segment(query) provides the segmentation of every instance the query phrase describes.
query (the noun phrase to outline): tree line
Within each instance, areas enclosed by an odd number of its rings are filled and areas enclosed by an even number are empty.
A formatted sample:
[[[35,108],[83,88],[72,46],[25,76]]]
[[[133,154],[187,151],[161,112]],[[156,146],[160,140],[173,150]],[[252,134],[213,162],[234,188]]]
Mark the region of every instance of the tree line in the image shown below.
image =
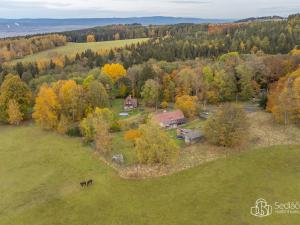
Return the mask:
[[[94,37],[93,41],[101,41],[122,40],[126,39],[147,38],[154,38],[167,36],[169,35],[183,38],[185,35],[190,34],[196,35],[198,33],[204,32],[208,30],[208,24],[188,24],[166,25],[154,25],[144,26],[140,24],[131,24],[129,25],[111,25],[85,29],[72,31],[62,32],[61,34],[66,36],[68,41],[73,42],[83,43],[88,41],[88,36],[91,35]]]
[[[66,37],[62,35],[54,34],[50,34],[52,35],[35,36],[27,38],[25,37],[20,38],[16,39],[0,39],[0,64],[4,62],[19,58],[21,58],[27,55],[30,55],[41,51],[65,45],[66,43]]]
[[[265,55],[261,56],[253,55],[241,55],[235,51],[223,55],[216,59],[199,59],[195,60],[171,62],[150,60],[144,63],[132,66],[126,69],[122,64],[116,62],[106,63],[88,70],[76,65],[70,65],[47,75],[39,76],[27,81],[23,76],[15,75],[7,74],[2,83],[0,93],[0,101],[2,108],[2,118],[8,122],[9,99],[14,99],[13,90],[30,90],[32,96],[42,88],[47,90],[62,86],[63,90],[74,90],[73,94],[82,94],[71,99],[84,99],[84,103],[73,102],[74,106],[84,108],[74,110],[65,110],[72,114],[68,121],[78,122],[86,112],[97,107],[108,105],[109,99],[117,97],[123,98],[129,95],[143,100],[148,107],[165,108],[173,104],[184,112],[187,117],[193,117],[197,111],[197,101],[203,104],[242,100],[248,101],[253,98],[260,98],[264,100],[261,104],[265,107],[267,103],[266,98],[261,98],[268,90],[272,90],[277,81],[283,83],[284,76],[295,71],[300,63],[300,55]],[[84,96],[88,95],[90,89],[99,91],[89,95],[100,98],[105,95],[104,99],[87,100]],[[20,110],[21,114],[26,117],[31,108],[26,106],[26,110]],[[22,106],[25,101],[27,105],[32,101],[16,100]],[[65,99],[61,105],[57,108],[66,107]],[[60,92],[56,91],[56,96],[64,96]],[[58,124],[60,119],[67,117],[57,116]],[[92,100],[93,104],[84,105]],[[69,81],[65,85],[64,81]],[[90,83],[94,85],[90,87]]]

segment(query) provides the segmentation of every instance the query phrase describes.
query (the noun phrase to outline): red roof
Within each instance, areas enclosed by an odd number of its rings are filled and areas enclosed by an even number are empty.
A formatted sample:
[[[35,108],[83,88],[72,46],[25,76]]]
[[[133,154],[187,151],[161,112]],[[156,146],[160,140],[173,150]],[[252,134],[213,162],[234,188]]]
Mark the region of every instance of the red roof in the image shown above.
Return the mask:
[[[177,120],[183,119],[185,118],[184,115],[181,110],[175,110],[177,111],[167,112],[159,113],[154,116],[154,120],[155,120],[160,123],[168,123],[172,121]]]

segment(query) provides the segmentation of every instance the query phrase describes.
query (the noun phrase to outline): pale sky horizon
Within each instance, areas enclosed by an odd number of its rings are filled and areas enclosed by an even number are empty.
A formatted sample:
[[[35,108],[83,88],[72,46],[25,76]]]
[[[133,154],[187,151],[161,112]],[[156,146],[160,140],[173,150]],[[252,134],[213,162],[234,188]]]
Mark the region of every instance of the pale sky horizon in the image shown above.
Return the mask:
[[[207,18],[231,18],[231,19],[274,15],[285,16],[291,14],[300,12],[300,0],[45,0],[0,0],[0,18],[95,18],[128,17],[161,16],[186,17]]]

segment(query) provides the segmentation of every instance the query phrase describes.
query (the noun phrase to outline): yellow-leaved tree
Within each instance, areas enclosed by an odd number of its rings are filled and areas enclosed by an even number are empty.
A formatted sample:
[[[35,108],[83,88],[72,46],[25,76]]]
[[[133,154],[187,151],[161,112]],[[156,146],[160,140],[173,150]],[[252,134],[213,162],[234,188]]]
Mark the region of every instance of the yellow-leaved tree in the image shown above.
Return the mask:
[[[95,42],[96,40],[95,39],[95,35],[91,34],[90,34],[88,35],[87,36],[86,41],[89,42]]]
[[[39,90],[39,92],[36,98],[35,103],[33,117],[38,124],[43,128],[48,129],[54,129],[57,127],[58,123],[58,111],[61,107],[58,101],[58,100],[57,96],[52,88],[47,85],[43,85]]]
[[[7,74],[0,88],[0,121],[7,122],[9,122],[9,115],[11,111],[12,110],[8,110],[9,108],[9,103],[12,99],[13,100],[18,104],[18,107],[20,112],[25,118],[29,116],[30,107],[31,105],[32,95],[31,91],[27,85],[22,81],[18,75]],[[14,108],[16,108],[16,104],[14,104]]]
[[[175,107],[183,112],[185,116],[189,118],[193,117],[196,113],[197,109],[197,97],[194,96],[184,95],[176,98]]]
[[[113,82],[114,83],[118,80],[126,75],[126,69],[120,64],[105,64],[102,69],[102,73],[110,77]]]
[[[95,138],[95,137],[98,125],[104,123],[108,126],[109,129],[112,124],[114,119],[113,112],[111,111],[107,108],[96,108],[93,112],[88,114],[86,118],[85,118],[81,121],[80,126],[81,134],[83,135],[85,142],[90,142],[96,139]]]
[[[85,108],[84,103],[84,93],[83,88],[81,85],[77,85],[75,81],[73,80],[68,80],[66,81],[61,81],[61,82],[58,86],[59,90],[57,90],[58,92],[58,100],[59,102],[62,107],[62,114],[64,114],[66,118],[74,122],[74,121],[78,121],[83,117]]]
[[[23,119],[23,114],[20,110],[20,109],[19,105],[17,101],[13,99],[10,99],[8,103],[8,107],[7,112],[9,117],[8,118],[9,123],[13,125],[19,125],[19,124]]]
[[[140,132],[140,136],[135,139],[135,149],[137,158],[139,163],[146,164],[167,164],[172,163],[176,161],[179,155],[179,147],[175,142],[167,133],[167,132],[160,128],[157,124],[152,122],[148,122],[147,124],[140,125],[138,131]]]

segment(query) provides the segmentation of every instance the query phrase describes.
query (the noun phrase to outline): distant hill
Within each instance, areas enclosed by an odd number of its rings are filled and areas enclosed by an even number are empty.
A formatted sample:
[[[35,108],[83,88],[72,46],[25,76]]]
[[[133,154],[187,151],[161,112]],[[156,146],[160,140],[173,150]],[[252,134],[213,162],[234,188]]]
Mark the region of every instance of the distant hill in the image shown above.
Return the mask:
[[[209,19],[195,18],[173,17],[153,16],[155,17],[142,17],[120,18],[93,18],[71,19],[0,19],[0,37],[6,37],[21,36],[41,33],[58,32],[80,29],[93,27],[96,26],[102,26],[116,24],[131,24],[136,23],[144,25],[163,25],[167,24],[190,23],[216,23],[231,22],[234,20],[226,19]]]
[[[267,16],[265,17],[252,17],[236,21],[234,22],[237,23],[249,22],[262,21],[267,21],[278,20],[282,20],[286,19],[285,17],[277,16]]]

